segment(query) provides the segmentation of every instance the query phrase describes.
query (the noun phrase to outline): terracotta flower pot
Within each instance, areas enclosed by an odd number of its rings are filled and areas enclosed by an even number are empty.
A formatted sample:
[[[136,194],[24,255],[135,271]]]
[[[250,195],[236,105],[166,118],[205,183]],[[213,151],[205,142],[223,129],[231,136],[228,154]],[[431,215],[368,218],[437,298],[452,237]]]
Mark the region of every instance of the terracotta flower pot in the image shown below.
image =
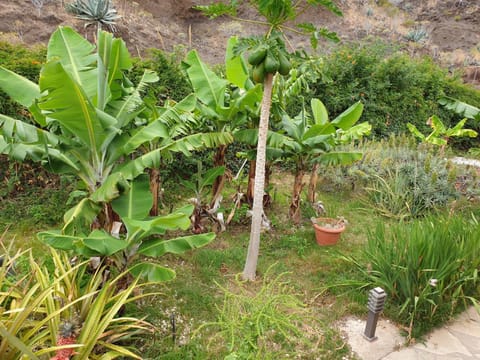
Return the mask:
[[[344,221],[338,219],[328,218],[317,218],[311,220],[315,231],[315,235],[317,243],[321,246],[335,245],[338,241],[342,232],[345,230],[345,225]]]

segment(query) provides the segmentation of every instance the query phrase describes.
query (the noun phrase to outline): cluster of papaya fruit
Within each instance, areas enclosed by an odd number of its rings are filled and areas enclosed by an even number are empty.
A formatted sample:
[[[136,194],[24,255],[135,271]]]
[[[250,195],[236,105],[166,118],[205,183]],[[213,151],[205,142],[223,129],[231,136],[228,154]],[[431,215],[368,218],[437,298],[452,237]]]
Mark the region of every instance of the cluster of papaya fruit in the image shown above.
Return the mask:
[[[291,64],[288,58],[288,54],[283,43],[277,41],[274,43],[261,44],[252,51],[248,57],[248,61],[253,67],[252,78],[255,83],[263,83],[266,74],[270,73],[275,75],[276,71],[282,75],[288,75],[291,68]]]

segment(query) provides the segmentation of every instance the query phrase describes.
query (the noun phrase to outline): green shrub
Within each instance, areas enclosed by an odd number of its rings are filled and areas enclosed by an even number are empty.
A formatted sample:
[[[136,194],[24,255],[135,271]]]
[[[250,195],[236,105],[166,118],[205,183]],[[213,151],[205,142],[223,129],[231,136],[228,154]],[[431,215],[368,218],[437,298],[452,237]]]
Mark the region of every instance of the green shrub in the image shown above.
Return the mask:
[[[370,232],[362,261],[350,259],[364,277],[363,287],[380,286],[388,293],[386,313],[406,326],[410,338],[416,338],[437,325],[446,321],[454,314],[472,302],[478,305],[477,299],[480,294],[478,271],[480,267],[480,225],[474,217],[467,219],[460,217],[432,217],[410,223],[398,223],[387,228],[383,221],[379,222],[374,230]]]
[[[356,146],[351,146],[345,150],[356,149],[362,151],[364,155],[362,160],[348,167],[337,167],[328,169],[325,173],[327,178],[338,186],[348,186],[362,190],[361,200],[367,207],[375,210],[385,216],[400,219],[404,219],[423,216],[437,209],[444,207],[459,196],[455,186],[457,176],[455,166],[440,156],[434,150],[425,145],[417,145],[413,138],[405,136],[392,136],[378,142],[368,141]]]
[[[180,101],[189,94],[194,92],[187,78],[181,70],[178,61],[176,61],[174,55],[169,55],[157,49],[150,49],[147,59],[135,59],[133,68],[128,76],[135,82],[139,81],[145,69],[155,70],[160,80],[148,88],[148,97],[154,99],[157,104],[162,105],[166,99],[172,99],[176,101]]]
[[[353,101],[362,101],[365,106],[363,116],[373,127],[373,135],[384,137],[391,133],[406,132],[406,125],[409,121],[422,131],[428,131],[426,121],[432,115],[438,115],[447,126],[453,126],[461,119],[458,115],[445,109],[438,104],[438,100],[445,95],[453,97],[478,107],[480,103],[480,92],[468,86],[462,84],[460,80],[449,75],[447,70],[441,69],[428,58],[413,59],[396,48],[379,42],[364,44],[352,44],[342,47],[325,57],[324,75],[313,87],[313,96],[321,99],[335,117]],[[456,141],[456,144],[472,144],[471,140]],[[469,123],[466,127],[477,129]]]
[[[37,82],[41,67],[45,59],[46,50],[42,47],[33,49],[29,49],[20,45],[12,45],[4,42],[0,42],[0,65],[8,69],[28,78],[30,80]],[[21,118],[28,120],[28,112],[21,106],[11,100],[4,92],[0,90],[0,113],[17,118]]]

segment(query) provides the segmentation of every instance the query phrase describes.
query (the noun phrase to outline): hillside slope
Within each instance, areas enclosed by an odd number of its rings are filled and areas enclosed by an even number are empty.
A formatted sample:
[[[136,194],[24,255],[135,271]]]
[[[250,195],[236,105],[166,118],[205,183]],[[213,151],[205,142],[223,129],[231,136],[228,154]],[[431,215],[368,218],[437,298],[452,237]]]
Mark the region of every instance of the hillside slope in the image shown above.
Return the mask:
[[[337,32],[343,40],[360,40],[370,36],[378,36],[388,41],[403,42],[411,52],[430,55],[446,66],[453,68],[463,68],[467,79],[478,84],[480,80],[480,0],[337,0],[337,4],[342,8],[344,15],[341,19],[320,8],[303,15],[302,21],[309,21]],[[146,49],[153,47],[169,51],[183,51],[195,47],[206,60],[212,63],[219,63],[223,61],[226,39],[232,35],[261,33],[262,29],[252,25],[226,19],[208,20],[192,9],[193,5],[210,3],[210,0],[143,0],[136,2],[129,0],[114,0],[115,5],[122,18],[117,25],[117,35],[123,37],[134,55],[143,55]],[[32,45],[39,43],[45,44],[56,27],[60,25],[70,25],[85,33],[87,37],[93,38],[93,26],[85,29],[84,23],[65,12],[64,5],[72,0],[1,0],[0,5],[0,40]],[[291,42],[297,46],[307,45],[307,39],[292,37]],[[245,8],[239,16],[252,17],[252,11]],[[330,44],[324,43],[321,51],[328,50]],[[408,41],[409,35],[415,41]]]

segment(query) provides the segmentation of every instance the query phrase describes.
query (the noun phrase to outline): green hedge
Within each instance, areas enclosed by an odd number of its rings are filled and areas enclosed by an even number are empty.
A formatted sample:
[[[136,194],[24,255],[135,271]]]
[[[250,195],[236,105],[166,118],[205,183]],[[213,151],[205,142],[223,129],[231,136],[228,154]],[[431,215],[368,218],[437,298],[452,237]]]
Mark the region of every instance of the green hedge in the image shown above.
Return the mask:
[[[323,75],[317,83],[312,86],[313,90],[312,96],[320,98],[334,118],[356,101],[361,100],[365,106],[363,118],[373,124],[373,136],[384,137],[392,133],[399,133],[407,131],[406,126],[408,122],[415,124],[420,130],[429,131],[426,121],[431,115],[436,114],[448,125],[457,124],[461,117],[441,107],[437,102],[441,97],[447,95],[478,107],[480,106],[480,92],[466,85],[435,64],[430,58],[413,59],[392,46],[378,42],[369,44],[353,44],[342,46],[326,57],[323,70]],[[468,124],[468,127],[479,128],[478,124]]]
[[[179,63],[173,54],[169,54],[157,49],[150,49],[148,57],[144,59],[135,58],[133,69],[131,70],[129,78],[134,81],[138,81],[146,68],[155,71],[159,77],[159,81],[152,86],[147,90],[149,96],[154,98],[159,105],[163,104],[166,99],[172,99],[176,101],[180,101],[189,94],[193,92],[192,88],[185,74],[181,71]]]
[[[29,49],[20,45],[13,45],[4,42],[0,42],[0,65],[25,77],[35,82],[38,82],[39,73],[45,59],[46,51],[45,47],[40,47]],[[4,92],[0,90],[0,113],[14,117],[28,119],[28,114],[23,107],[12,101]]]

